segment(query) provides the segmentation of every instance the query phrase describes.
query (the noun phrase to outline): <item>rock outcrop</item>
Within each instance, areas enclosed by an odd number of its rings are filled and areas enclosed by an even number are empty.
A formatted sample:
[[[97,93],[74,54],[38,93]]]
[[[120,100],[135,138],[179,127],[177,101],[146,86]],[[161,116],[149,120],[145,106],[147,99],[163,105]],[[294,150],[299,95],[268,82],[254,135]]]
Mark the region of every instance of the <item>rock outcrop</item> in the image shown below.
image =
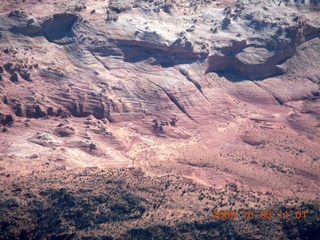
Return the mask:
[[[56,182],[61,178],[72,185],[79,175],[65,175],[66,171],[81,172],[86,179],[85,169],[96,169],[96,173],[118,168],[113,179],[119,176],[127,178],[125,171],[132,168],[142,186],[144,177],[151,183],[154,179],[161,178],[164,183],[157,201],[150,201],[148,216],[141,206],[127,208],[132,202],[110,206],[112,214],[103,216],[104,206],[94,207],[94,215],[78,218],[88,223],[81,228],[86,234],[108,228],[107,221],[122,214],[129,217],[122,220],[140,227],[131,231],[131,236],[142,239],[141,234],[156,229],[150,213],[164,211],[167,218],[158,221],[166,226],[177,227],[175,219],[192,219],[192,228],[216,229],[214,223],[200,224],[196,209],[201,205],[201,214],[209,214],[211,208],[224,206],[245,209],[266,207],[258,201],[253,205],[243,202],[247,192],[256,191],[267,199],[271,196],[283,203],[288,198],[288,206],[294,206],[296,197],[306,202],[319,198],[320,154],[320,92],[320,22],[318,1],[269,0],[221,1],[197,0],[166,1],[162,0],[96,1],[2,1],[0,8],[0,176],[3,182],[16,181],[21,175],[36,176],[52,171]],[[208,190],[197,193],[191,185],[185,188],[179,185],[179,198],[174,194],[175,188],[170,189],[169,176],[208,186]],[[43,196],[57,203],[70,197],[70,204],[83,207],[86,203],[74,200],[71,194],[53,191],[49,193],[42,192]],[[178,203],[183,197],[191,210],[172,213],[172,202]],[[66,209],[60,209],[62,223],[76,222],[77,214],[76,209],[72,218]],[[72,232],[58,231],[53,235],[35,235],[41,238],[73,238]],[[21,202],[8,199],[3,205],[16,210]],[[28,234],[19,228],[19,232],[8,237],[26,239]],[[211,195],[213,189],[222,189],[225,199]],[[118,181],[119,189],[134,187]],[[199,206],[188,198],[192,195],[201,202]],[[150,228],[142,229],[141,223],[150,222]],[[0,220],[0,228],[10,230],[5,223]],[[95,199],[98,195],[93,195],[92,206],[98,206]],[[280,233],[273,238],[285,238],[286,234]],[[50,182],[50,188],[57,188],[59,184]],[[117,187],[106,190],[111,196]],[[88,188],[97,189],[93,182]],[[98,227],[93,230],[92,220]],[[245,240],[252,236],[241,235]],[[118,225],[121,219],[114,218]],[[220,238],[218,234],[209,238]],[[197,213],[190,218],[189,213]],[[140,222],[140,217],[148,220]]]
[[[235,19],[239,19],[234,23],[237,29],[230,27],[228,31],[238,33],[237,37],[244,40],[231,39],[229,43],[227,41],[225,46],[219,47],[209,54],[209,64],[206,71],[223,71],[229,68],[251,79],[261,79],[285,73],[287,69],[280,65],[285,61],[293,56],[296,52],[297,47],[304,42],[313,38],[319,37],[320,33],[320,24],[311,22],[303,16],[299,15],[294,12],[274,16],[275,12],[271,7],[261,6],[260,11],[249,7],[242,5],[235,5],[234,9],[230,8],[227,14],[231,15]],[[224,23],[222,23],[222,28],[225,28]],[[259,35],[262,31],[264,36]],[[232,15],[231,12],[237,13]],[[229,24],[232,25],[231,21]]]
[[[74,14],[66,13],[61,13],[57,14],[54,14],[53,17],[45,20],[41,23],[41,27],[44,37],[50,42],[61,43],[58,41],[64,38],[72,38],[73,34],[72,32],[72,28],[74,24],[78,17]],[[65,44],[69,42],[63,42]]]

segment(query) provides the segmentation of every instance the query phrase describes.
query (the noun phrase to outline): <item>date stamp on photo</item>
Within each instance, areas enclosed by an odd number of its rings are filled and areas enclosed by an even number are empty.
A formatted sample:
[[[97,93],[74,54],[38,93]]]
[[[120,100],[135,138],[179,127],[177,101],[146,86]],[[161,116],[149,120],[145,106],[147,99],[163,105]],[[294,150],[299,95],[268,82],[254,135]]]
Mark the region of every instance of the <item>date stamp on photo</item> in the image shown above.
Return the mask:
[[[229,210],[213,210],[212,213],[212,218],[216,220],[237,219],[249,219],[247,220],[255,219],[268,220],[272,220],[273,218],[284,219],[292,218],[298,220],[307,218],[307,211],[305,210],[288,210],[284,211],[280,210],[281,211],[261,210],[256,211],[254,210],[245,210],[241,211]]]

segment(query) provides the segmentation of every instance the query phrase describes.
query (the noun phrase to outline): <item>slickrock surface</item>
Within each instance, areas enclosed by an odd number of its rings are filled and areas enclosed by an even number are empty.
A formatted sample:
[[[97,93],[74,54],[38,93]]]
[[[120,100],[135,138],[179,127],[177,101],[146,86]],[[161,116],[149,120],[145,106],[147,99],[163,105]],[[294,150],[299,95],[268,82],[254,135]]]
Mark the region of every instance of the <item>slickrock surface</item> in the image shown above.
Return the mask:
[[[6,239],[19,238],[77,239],[80,235],[122,239],[147,239],[160,237],[169,231],[173,234],[171,238],[210,238],[265,239],[278,234],[276,238],[318,239],[320,230],[319,210],[320,176],[320,2],[316,0],[221,1],[199,0],[132,0],[126,1],[84,0],[63,1],[18,0],[0,2],[0,177],[2,194],[0,228]],[[311,216],[299,223],[295,219],[279,224],[280,220],[248,222],[229,220],[221,225],[212,219],[212,209],[254,209],[258,211],[267,208],[273,210],[306,208]],[[189,200],[184,199],[180,186],[186,182],[194,187]],[[100,216],[80,215],[79,211],[100,212]],[[120,188],[119,192],[109,191],[103,181],[111,181],[112,189]],[[168,180],[179,192],[164,188]],[[84,185],[80,180],[70,181],[79,175],[83,177]],[[237,195],[235,199],[230,187],[235,186]],[[208,201],[197,195],[206,192]],[[125,200],[115,207],[117,197]],[[123,224],[120,231],[116,231],[119,221]],[[59,229],[54,231],[48,228],[52,224]],[[250,232],[253,226],[257,226],[256,232]],[[107,199],[98,199],[101,194]],[[48,216],[42,214],[48,209]],[[225,203],[222,199],[232,199]],[[156,194],[151,197],[148,191]]]

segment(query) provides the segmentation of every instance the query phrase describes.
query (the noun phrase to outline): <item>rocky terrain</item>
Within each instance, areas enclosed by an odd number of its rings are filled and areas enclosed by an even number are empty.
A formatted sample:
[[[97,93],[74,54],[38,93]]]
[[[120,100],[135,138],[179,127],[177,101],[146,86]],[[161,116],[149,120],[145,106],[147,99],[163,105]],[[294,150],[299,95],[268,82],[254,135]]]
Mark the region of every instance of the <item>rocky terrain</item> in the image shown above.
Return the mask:
[[[13,177],[14,181],[3,190],[0,204],[1,208],[2,223],[1,230],[5,235],[5,239],[184,239],[281,239],[317,239],[319,235],[319,219],[317,203],[312,201],[302,202],[297,198],[287,199],[283,202],[270,193],[264,194],[254,191],[250,192],[239,190],[231,184],[222,189],[201,186],[188,179],[172,176],[163,176],[159,178],[146,177],[140,169],[100,170],[96,167],[78,171],[65,171],[63,176],[52,173],[50,167],[43,168],[49,171],[45,174],[37,171],[27,175]],[[239,209],[239,220],[227,219],[217,220],[213,219],[212,209]],[[267,209],[272,210],[273,219],[246,219],[241,213],[247,209],[255,209],[258,216],[260,209]],[[307,211],[307,218],[296,219],[295,213],[298,209],[303,209]],[[289,212],[289,216],[281,220],[279,214],[280,210]]]
[[[32,0],[1,1],[0,10],[0,177],[1,181],[0,226],[2,239],[102,239],[230,239],[319,239],[320,225],[319,213],[320,171],[320,2],[316,0],[221,1],[199,0],[132,0],[126,1],[88,0],[58,1]],[[293,217],[283,220],[275,217],[270,221],[258,219],[214,220],[211,215],[214,209],[249,210],[307,210],[308,217],[299,221]]]

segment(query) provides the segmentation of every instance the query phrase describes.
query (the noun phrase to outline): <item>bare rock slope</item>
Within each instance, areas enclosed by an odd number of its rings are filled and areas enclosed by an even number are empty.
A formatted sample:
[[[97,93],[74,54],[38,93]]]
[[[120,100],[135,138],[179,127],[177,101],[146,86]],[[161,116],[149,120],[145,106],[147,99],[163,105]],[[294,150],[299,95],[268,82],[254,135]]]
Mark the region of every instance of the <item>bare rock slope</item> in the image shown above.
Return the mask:
[[[271,194],[281,199],[318,200],[320,189],[320,101],[319,97],[320,69],[320,1],[280,1],[276,0],[260,1],[230,1],[184,0],[170,1],[150,0],[110,1],[42,1],[31,0],[0,3],[0,177],[10,183],[18,180],[11,177],[19,173],[21,177],[38,171],[44,173],[49,170],[62,177],[65,172],[93,167],[101,169],[118,168],[140,169],[146,177],[180,176],[212,189],[223,189],[229,184],[234,184],[242,191],[256,191],[264,195]],[[208,203],[210,209],[221,206],[213,202]]]

